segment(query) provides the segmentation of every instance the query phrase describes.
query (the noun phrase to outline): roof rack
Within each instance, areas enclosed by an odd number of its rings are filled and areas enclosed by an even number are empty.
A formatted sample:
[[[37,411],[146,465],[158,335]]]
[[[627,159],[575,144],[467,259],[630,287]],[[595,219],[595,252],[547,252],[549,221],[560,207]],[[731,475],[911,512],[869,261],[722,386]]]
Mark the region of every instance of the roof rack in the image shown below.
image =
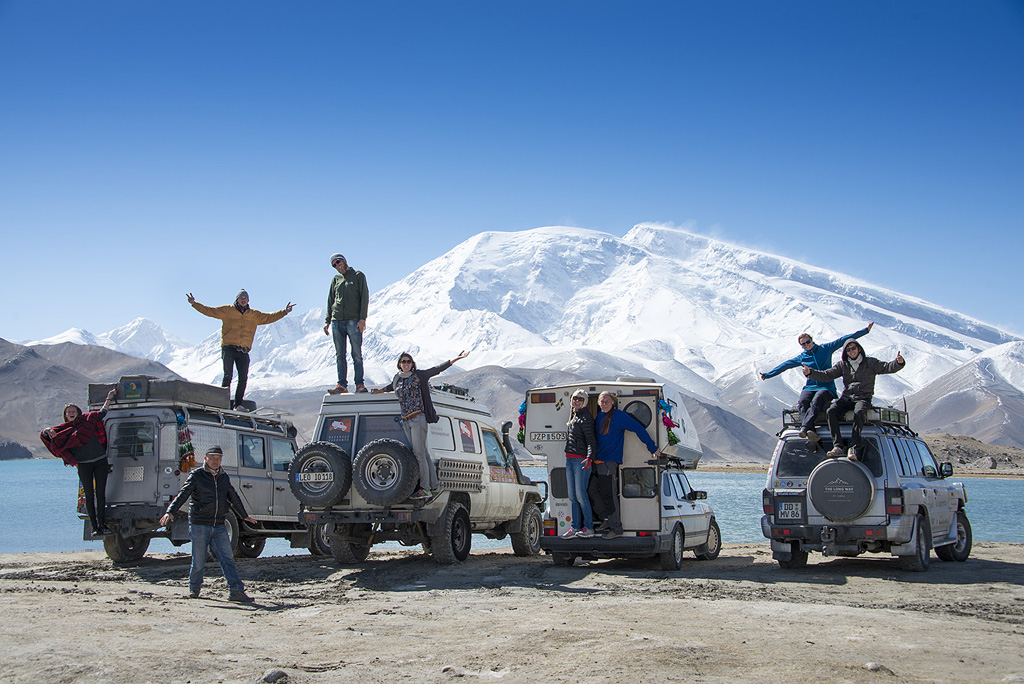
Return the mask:
[[[879,407],[873,406],[867,411],[866,422],[872,424],[894,428],[900,428],[909,430],[909,415],[907,411],[902,410],[891,407]],[[783,429],[793,427],[797,428],[802,425],[798,409],[783,409]],[[849,411],[841,417],[841,423],[853,423],[853,412]]]
[[[444,383],[437,385],[430,385],[431,389],[447,393],[465,398],[471,401],[475,401],[475,398],[471,397],[468,388],[459,387],[448,383]]]

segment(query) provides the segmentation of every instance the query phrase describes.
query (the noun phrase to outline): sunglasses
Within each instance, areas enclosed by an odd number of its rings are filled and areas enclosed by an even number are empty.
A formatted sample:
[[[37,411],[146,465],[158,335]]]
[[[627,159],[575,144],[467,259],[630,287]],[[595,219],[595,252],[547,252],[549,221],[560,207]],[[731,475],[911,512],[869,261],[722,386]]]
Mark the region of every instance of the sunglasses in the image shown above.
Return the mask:
[[[413,363],[412,359],[402,359],[398,361],[401,364],[411,364]]]
[[[335,260],[332,264],[333,267],[336,267],[344,261],[342,260],[338,259],[340,260]]]
[[[806,346],[811,345],[813,344],[813,340],[807,339],[802,341],[798,343],[802,346]]]

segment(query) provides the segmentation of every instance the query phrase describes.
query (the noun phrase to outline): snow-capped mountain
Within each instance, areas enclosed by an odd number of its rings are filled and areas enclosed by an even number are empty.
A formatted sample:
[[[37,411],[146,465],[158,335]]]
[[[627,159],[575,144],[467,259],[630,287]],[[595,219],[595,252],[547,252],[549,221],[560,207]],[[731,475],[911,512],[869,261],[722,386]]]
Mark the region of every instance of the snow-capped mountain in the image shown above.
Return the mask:
[[[763,383],[757,375],[800,353],[796,336],[805,331],[823,343],[876,322],[872,332],[861,340],[869,354],[888,361],[900,350],[909,363],[901,373],[878,378],[878,401],[897,401],[971,362],[988,349],[1019,342],[1015,336],[950,310],[837,273],[666,226],[642,224],[620,237],[580,228],[550,227],[518,232],[484,232],[473,237],[372,297],[363,349],[368,384],[382,384],[390,379],[398,352],[408,350],[426,367],[468,348],[473,353],[459,365],[464,370],[489,366],[563,371],[585,377],[650,376],[665,380],[709,406],[718,406],[774,433],[781,408],[792,404],[805,378],[795,369]],[[316,309],[258,328],[249,382],[250,390],[278,394],[332,386],[335,381],[334,345],[323,332],[323,310]],[[195,381],[220,382],[219,332],[190,347],[141,318],[122,329],[95,338],[99,344],[161,360],[174,371]],[[1003,359],[1010,385],[1019,388],[1024,365],[1010,354]],[[151,336],[116,334],[134,326],[138,331],[156,329]],[[69,330],[59,341],[76,334],[85,342],[89,333]]]
[[[81,329],[73,328],[59,335],[36,342],[30,342],[29,345],[54,345],[66,342],[99,346],[116,351],[138,357],[147,358],[165,364],[172,360],[177,352],[193,347],[192,344],[168,332],[149,319],[139,317],[121,327],[100,335],[94,335]]]

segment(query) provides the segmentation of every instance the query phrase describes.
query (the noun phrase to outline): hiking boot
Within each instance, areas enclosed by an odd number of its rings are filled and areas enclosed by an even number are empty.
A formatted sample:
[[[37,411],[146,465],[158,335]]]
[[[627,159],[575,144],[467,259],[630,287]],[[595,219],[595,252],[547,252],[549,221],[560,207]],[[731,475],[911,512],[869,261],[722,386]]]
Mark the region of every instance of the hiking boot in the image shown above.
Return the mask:
[[[411,499],[429,499],[431,494],[422,488],[418,488],[408,497]]]
[[[566,532],[560,536],[564,539],[569,539],[577,536],[578,532],[575,528],[570,527]]]
[[[847,454],[849,460],[854,461],[858,460],[856,451],[856,447],[850,447]]]
[[[797,435],[801,438],[807,438],[807,434],[806,430],[802,429],[801,429]]]
[[[355,392],[358,393],[364,393],[369,392],[363,383],[358,383]]]
[[[339,394],[348,392],[346,385],[341,385],[340,383],[333,388],[334,389],[329,389],[328,392],[330,394]]]
[[[196,599],[200,598],[200,592],[198,591],[190,591],[187,595],[188,600],[189,599]]]
[[[229,594],[228,601],[235,602],[244,603],[248,603],[254,600],[248,595],[244,591],[231,591]]]
[[[595,535],[593,531],[585,527],[583,527],[574,535],[578,538],[591,538]]]
[[[816,432],[816,431],[812,429],[808,429],[806,432],[806,438],[812,445],[816,445],[819,440],[820,442],[820,436]]]
[[[845,455],[845,451],[841,446],[836,446],[826,454],[830,458],[839,458]]]

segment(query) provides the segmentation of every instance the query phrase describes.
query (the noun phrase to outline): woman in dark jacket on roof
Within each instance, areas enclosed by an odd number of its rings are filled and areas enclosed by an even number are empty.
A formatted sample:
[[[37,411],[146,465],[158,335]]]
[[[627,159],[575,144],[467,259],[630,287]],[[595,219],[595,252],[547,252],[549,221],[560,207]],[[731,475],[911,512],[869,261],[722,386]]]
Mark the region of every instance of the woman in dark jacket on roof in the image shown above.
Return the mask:
[[[115,395],[115,390],[111,389],[99,411],[93,411],[83,414],[79,406],[67,403],[63,412],[64,423],[44,430],[40,434],[40,439],[52,454],[62,459],[66,465],[76,466],[84,494],[86,507],[94,536],[111,534],[105,523],[105,488],[110,466],[106,454],[106,436],[103,420],[111,401]]]
[[[456,358],[426,370],[417,370],[415,362],[409,353],[401,353],[397,363],[398,372],[390,383],[380,390],[373,390],[374,393],[394,391],[399,401],[403,429],[418,463],[420,475],[420,483],[412,498],[426,499],[432,496],[431,492],[440,488],[436,471],[431,461],[427,443],[429,424],[439,422],[430,396],[429,379],[447,369],[455,363],[469,355],[469,351],[462,351]]]

